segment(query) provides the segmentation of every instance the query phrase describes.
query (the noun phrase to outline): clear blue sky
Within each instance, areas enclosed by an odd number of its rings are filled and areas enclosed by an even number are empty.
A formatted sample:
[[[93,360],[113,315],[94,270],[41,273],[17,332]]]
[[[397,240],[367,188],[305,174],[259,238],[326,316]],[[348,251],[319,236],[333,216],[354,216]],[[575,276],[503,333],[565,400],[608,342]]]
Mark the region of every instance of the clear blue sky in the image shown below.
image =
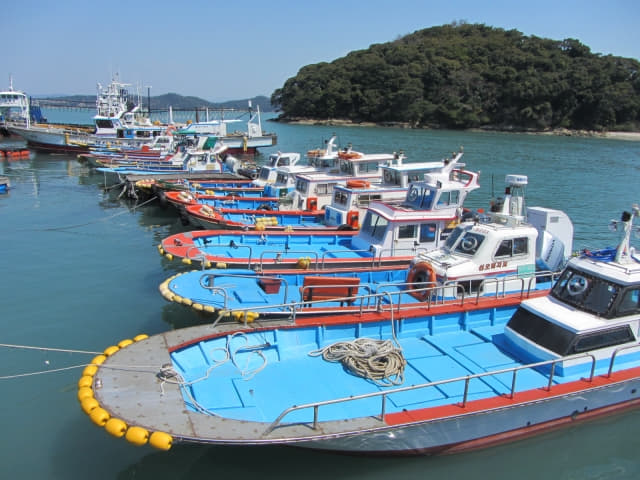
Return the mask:
[[[190,0],[140,0],[100,2],[89,0],[23,0],[4,2],[0,9],[0,32],[2,36],[2,53],[0,57],[0,89],[8,88],[10,74],[15,87],[31,95],[52,94],[95,94],[97,82],[107,84],[116,71],[121,81],[141,86],[144,96],[151,85],[151,96],[173,92],[216,101],[238,99],[271,94],[305,65],[336,60],[354,50],[367,49],[371,44],[387,42],[420,29],[461,21],[520,31],[524,34],[560,40],[573,37],[591,48],[591,52],[640,59],[640,0],[634,0],[509,0],[360,0]]]

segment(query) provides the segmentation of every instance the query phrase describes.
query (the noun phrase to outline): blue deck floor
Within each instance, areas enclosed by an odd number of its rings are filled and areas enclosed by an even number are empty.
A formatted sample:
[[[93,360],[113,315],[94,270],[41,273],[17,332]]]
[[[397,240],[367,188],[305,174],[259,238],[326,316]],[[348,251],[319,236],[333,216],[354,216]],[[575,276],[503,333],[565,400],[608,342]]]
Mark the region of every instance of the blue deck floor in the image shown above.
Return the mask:
[[[252,375],[251,370],[261,367],[263,360],[254,352],[241,351],[232,356],[236,362],[229,362],[211,370],[207,379],[196,383],[191,387],[192,394],[201,407],[224,417],[260,421],[272,421],[289,406],[358,395],[390,389],[347,372],[341,364],[308,355],[311,351],[339,340],[342,332],[338,330],[326,336],[329,328],[306,328],[251,335],[248,344],[271,344],[262,350],[267,362],[263,369]],[[479,326],[468,331],[446,331],[434,335],[426,334],[401,337],[400,341],[407,364],[402,386],[415,385],[517,366],[518,362],[503,352],[491,340],[500,338],[504,324]],[[447,404],[460,401],[464,390],[463,381],[391,394],[385,407],[388,413]],[[204,376],[207,369],[213,365],[212,358],[220,359],[227,337],[202,343],[199,349],[175,352],[172,356],[175,365],[185,379],[191,381]],[[320,420],[350,418],[380,414],[381,398],[370,398],[320,408]],[[512,380],[511,373],[471,380],[468,400],[488,397],[509,392]],[[546,376],[536,371],[528,369],[518,373],[518,390],[526,390],[546,385]],[[287,421],[311,421],[314,413],[311,409],[287,416]],[[235,337],[231,343],[231,353],[245,343],[243,337]],[[342,333],[347,333],[352,328],[346,328]]]

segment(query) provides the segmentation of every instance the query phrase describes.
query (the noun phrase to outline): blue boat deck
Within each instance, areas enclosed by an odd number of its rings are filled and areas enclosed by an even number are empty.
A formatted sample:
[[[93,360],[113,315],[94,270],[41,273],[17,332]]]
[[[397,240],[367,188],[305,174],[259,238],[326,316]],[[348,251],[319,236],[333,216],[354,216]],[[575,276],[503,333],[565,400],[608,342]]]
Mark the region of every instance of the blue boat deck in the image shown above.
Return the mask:
[[[193,382],[184,398],[190,408],[207,410],[211,413],[232,419],[271,422],[289,406],[360,395],[390,389],[350,373],[341,364],[327,361],[320,356],[310,356],[310,352],[342,340],[351,339],[356,332],[363,337],[375,339],[391,339],[390,325],[377,323],[272,330],[219,338],[202,342],[195,348],[187,348],[172,353],[173,364],[187,382]],[[515,307],[493,310],[493,316],[474,319],[455,314],[420,319],[401,325],[405,331],[396,332],[406,363],[403,386],[417,385],[519,366],[520,362],[500,347],[504,325]],[[387,413],[439,406],[462,401],[464,391],[464,380],[390,394],[385,408]],[[334,420],[379,415],[381,410],[381,396],[327,405],[319,410],[319,421]],[[468,400],[487,398],[511,392],[512,373],[504,373],[472,379],[469,386]],[[524,369],[518,373],[518,391],[545,387],[549,377],[533,369]],[[289,414],[284,421],[311,421],[313,413],[309,409]],[[462,321],[471,322],[469,330],[461,330]],[[573,379],[558,377],[562,381]]]

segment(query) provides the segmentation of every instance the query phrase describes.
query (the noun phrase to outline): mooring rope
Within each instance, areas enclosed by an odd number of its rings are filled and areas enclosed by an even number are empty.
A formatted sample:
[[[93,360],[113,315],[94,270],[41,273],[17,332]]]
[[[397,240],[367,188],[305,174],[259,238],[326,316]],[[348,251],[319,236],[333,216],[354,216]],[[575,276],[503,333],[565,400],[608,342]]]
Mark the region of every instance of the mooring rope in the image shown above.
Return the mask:
[[[71,225],[56,227],[52,227],[41,229],[47,231],[58,231],[70,229],[94,224],[100,222],[104,222],[125,214],[131,212],[128,210],[123,210],[112,215],[94,220],[86,223]],[[134,210],[147,204],[156,199],[155,196],[140,204],[133,207],[133,211]]]
[[[66,353],[77,353],[95,355],[103,353],[101,352],[91,351],[71,349],[66,349],[47,347],[34,346],[14,344],[6,344],[0,343],[0,347],[31,350],[50,351]]]

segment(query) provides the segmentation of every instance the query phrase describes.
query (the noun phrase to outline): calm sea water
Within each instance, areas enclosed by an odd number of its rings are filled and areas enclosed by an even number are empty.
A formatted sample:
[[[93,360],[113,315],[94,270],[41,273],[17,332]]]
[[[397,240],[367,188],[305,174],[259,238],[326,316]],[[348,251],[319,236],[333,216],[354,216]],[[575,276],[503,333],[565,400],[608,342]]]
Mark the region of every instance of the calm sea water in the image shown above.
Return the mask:
[[[155,205],[137,206],[102,188],[103,177],[86,169],[73,156],[36,154],[26,161],[0,163],[0,174],[10,177],[13,188],[8,195],[0,195],[0,241],[3,248],[0,326],[2,344],[69,349],[70,353],[0,347],[0,424],[2,428],[0,455],[0,478],[93,479],[222,478],[368,478],[445,478],[539,479],[622,479],[640,477],[637,432],[640,428],[640,411],[597,421],[496,448],[452,456],[407,458],[360,458],[282,447],[216,447],[180,445],[165,453],[114,438],[91,423],[76,401],[76,384],[84,364],[108,346],[141,333],[153,334],[202,322],[202,318],[188,308],[165,302],[156,287],[180,267],[162,260],[155,247],[163,237],[184,229],[177,217]],[[492,194],[502,194],[506,173],[528,174],[527,204],[563,209],[571,216],[575,227],[574,249],[615,245],[619,237],[607,229],[607,223],[640,199],[640,143],[616,140],[489,133],[467,133],[444,131],[417,131],[379,128],[298,126],[265,122],[266,128],[279,134],[279,146],[263,150],[263,156],[275,150],[304,152],[317,147],[335,131],[343,145],[351,141],[355,149],[371,153],[404,150],[409,160],[437,160],[464,146],[467,168],[481,171],[482,188],[469,195],[468,207],[487,207]]]

